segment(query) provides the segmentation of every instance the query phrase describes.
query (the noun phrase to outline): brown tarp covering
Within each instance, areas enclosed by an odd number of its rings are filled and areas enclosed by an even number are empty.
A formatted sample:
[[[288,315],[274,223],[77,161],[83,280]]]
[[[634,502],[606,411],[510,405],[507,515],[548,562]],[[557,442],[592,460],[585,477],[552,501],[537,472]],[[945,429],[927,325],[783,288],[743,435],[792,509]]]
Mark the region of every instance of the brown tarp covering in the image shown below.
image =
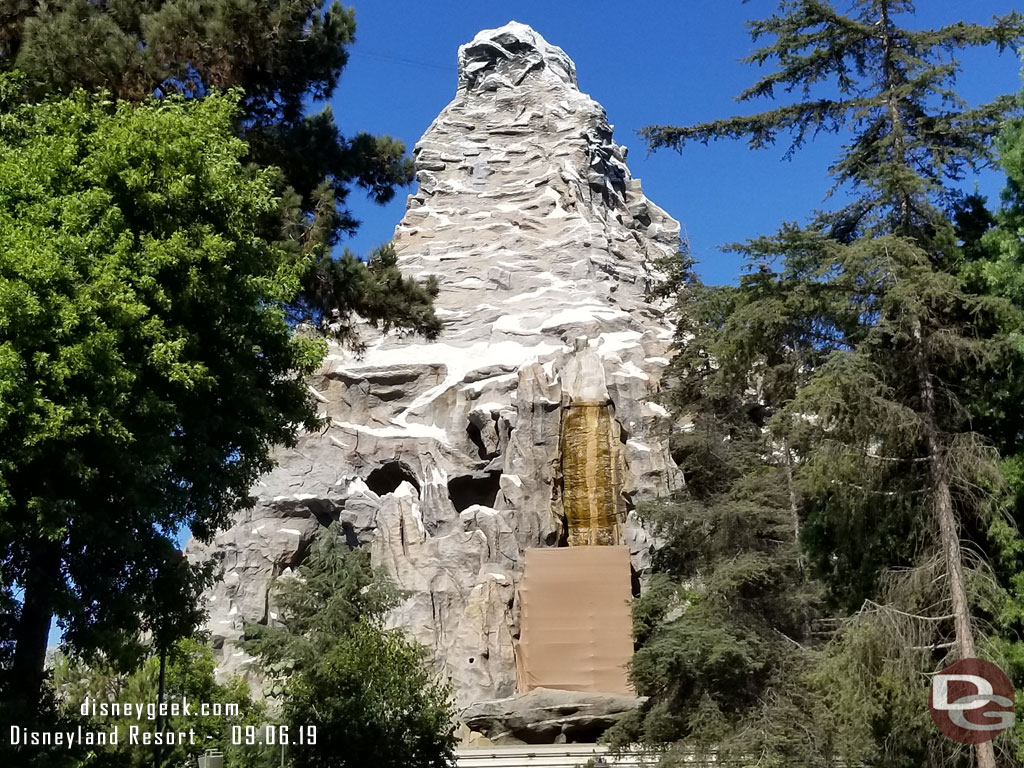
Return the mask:
[[[563,415],[561,452],[563,484],[563,502],[568,531],[569,546],[618,544],[618,520],[621,481],[619,476],[612,433],[612,417],[607,403],[572,403]]]
[[[517,688],[520,693],[540,687],[568,690],[634,694],[627,681],[625,666],[633,655],[631,611],[631,584],[629,550],[624,546],[581,547],[527,549],[525,569],[519,588],[521,608],[521,631],[517,649]]]

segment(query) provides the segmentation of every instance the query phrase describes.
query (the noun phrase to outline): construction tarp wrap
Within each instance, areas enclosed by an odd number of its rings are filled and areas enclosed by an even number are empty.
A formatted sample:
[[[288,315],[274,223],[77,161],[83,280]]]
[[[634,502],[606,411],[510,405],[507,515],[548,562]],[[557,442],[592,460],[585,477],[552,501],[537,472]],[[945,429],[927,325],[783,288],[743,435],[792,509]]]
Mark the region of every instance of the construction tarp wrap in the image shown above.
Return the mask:
[[[520,617],[520,637],[516,649],[518,691],[524,693],[539,687],[565,690],[634,694],[628,683],[625,668],[633,654],[631,607],[631,578],[629,549],[624,546],[536,548],[526,551],[524,574],[519,585]]]
[[[568,542],[570,546],[591,545],[615,545],[619,543],[618,522],[622,502],[619,460],[613,435],[613,419],[607,402],[573,402],[563,413],[561,440],[562,497],[567,526]]]

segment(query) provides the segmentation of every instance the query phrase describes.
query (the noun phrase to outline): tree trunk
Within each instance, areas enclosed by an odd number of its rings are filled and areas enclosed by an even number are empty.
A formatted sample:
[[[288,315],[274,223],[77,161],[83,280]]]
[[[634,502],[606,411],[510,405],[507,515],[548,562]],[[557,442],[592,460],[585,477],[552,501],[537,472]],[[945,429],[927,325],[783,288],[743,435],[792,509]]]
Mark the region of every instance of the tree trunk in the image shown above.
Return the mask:
[[[801,531],[799,509],[794,479],[793,464],[793,457],[788,438],[783,438],[783,447],[785,459],[784,464],[792,521],[795,549],[797,553],[797,563],[802,575],[806,576],[805,571],[805,565],[800,542]]]
[[[962,658],[974,657],[976,652],[970,620],[970,609],[964,579],[962,559],[958,527],[953,507],[945,465],[945,457],[939,454],[943,448],[930,446],[931,456],[931,472],[935,493],[934,509],[939,528],[941,544],[950,585],[950,591],[956,638],[956,646]]]
[[[907,156],[905,126],[900,112],[897,88],[903,84],[895,65],[893,53],[894,44],[890,27],[889,6],[888,0],[882,0],[879,24],[883,53],[882,65],[887,93],[886,98],[886,106],[889,116],[892,145],[892,163],[910,168]],[[904,234],[910,235],[910,198],[906,191],[902,191],[897,206],[899,213],[899,229]]]
[[[46,650],[54,604],[53,578],[60,572],[60,559],[56,549],[49,542],[40,546],[30,560],[19,619],[15,632],[15,646],[11,668],[12,696],[27,707],[26,713],[35,711],[39,701],[43,682]]]
[[[161,643],[159,662],[159,676],[158,687],[156,733],[162,733],[164,728],[164,720],[161,707],[162,708],[165,696],[165,680],[167,651]],[[159,768],[162,764],[162,744],[157,744],[155,748],[153,764],[154,768]]]
[[[959,529],[953,504],[947,460],[948,448],[937,429],[934,386],[923,346],[923,336],[920,320],[915,318],[913,330],[917,346],[918,378],[925,435],[929,458],[933,503],[950,591],[951,611],[954,621],[956,647],[961,659],[976,657],[976,650],[971,623],[970,605],[965,584],[962,554],[959,536]],[[993,744],[989,741],[975,746],[976,764],[978,768],[996,768]]]

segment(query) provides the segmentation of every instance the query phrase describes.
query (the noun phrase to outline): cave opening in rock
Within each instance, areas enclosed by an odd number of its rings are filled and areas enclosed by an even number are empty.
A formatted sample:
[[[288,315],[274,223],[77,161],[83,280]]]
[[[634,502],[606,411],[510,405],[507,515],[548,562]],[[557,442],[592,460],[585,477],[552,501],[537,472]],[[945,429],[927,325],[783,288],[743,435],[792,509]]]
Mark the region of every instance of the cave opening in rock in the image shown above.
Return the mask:
[[[478,451],[479,458],[484,459],[492,458],[485,444],[480,427],[471,421],[466,428],[467,435]]]
[[[411,483],[419,494],[420,486],[411,468],[402,461],[388,461],[371,471],[365,481],[368,488],[379,496],[394,492],[404,480]]]
[[[471,474],[452,477],[448,483],[449,496],[456,510],[461,512],[473,505],[478,505],[494,507],[500,487],[500,480],[501,472],[479,472]]]
[[[353,523],[349,521],[343,521],[341,524],[341,528],[346,541],[346,545],[351,549],[355,549],[360,547],[361,543],[355,530]]]

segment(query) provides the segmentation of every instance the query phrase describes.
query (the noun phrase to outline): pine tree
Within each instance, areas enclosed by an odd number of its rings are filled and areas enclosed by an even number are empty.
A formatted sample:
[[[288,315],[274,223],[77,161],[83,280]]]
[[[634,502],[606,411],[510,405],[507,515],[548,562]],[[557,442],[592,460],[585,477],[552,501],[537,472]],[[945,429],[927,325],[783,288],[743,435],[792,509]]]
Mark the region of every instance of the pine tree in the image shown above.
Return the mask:
[[[962,547],[961,537],[979,543],[997,516],[1001,482],[996,452],[975,430],[961,395],[975,379],[1002,377],[1004,360],[1020,355],[1012,335],[1021,322],[1009,302],[973,293],[952,270],[962,261],[949,204],[960,197],[954,187],[970,170],[990,161],[993,137],[1014,103],[1009,97],[969,109],[953,91],[957,50],[973,45],[1014,46],[1024,39],[1024,19],[1014,12],[986,26],[958,23],[936,30],[914,31],[896,24],[915,9],[909,0],[856,0],[847,15],[822,0],[786,0],[773,17],[750,24],[754,39],[773,38],[749,57],[752,64],[777,63],[778,68],[739,96],[742,101],[796,90],[800,100],[762,113],[687,127],[652,127],[645,131],[651,146],[680,148],[688,142],[747,136],[752,149],[772,144],[781,133],[791,135],[790,154],[822,130],[850,136],[829,172],[853,200],[835,211],[818,215],[806,229],[788,224],[779,234],[739,246],[757,277],[740,288],[751,292],[745,310],[764,325],[801,328],[784,340],[767,333],[752,341],[764,359],[787,353],[808,360],[794,394],[767,424],[770,433],[800,456],[797,473],[804,545],[835,597],[853,603],[868,596],[859,625],[887,624],[888,654],[914,656],[905,685],[917,684],[951,651],[957,658],[978,655],[976,614],[988,607],[981,592],[983,564]],[[942,762],[950,752],[937,733],[923,747],[889,737],[865,748],[870,758],[909,765]],[[715,361],[724,368],[749,364],[750,352],[741,346]],[[989,743],[976,748],[978,766],[994,768],[995,756]],[[907,620],[894,627],[894,615]]]
[[[863,238],[849,245],[831,245],[820,259],[819,284],[832,288],[832,300],[844,310],[854,305],[864,320],[847,347],[831,353],[768,427],[791,444],[802,459],[798,472],[804,518],[803,539],[820,573],[854,599],[866,598],[857,620],[887,625],[890,655],[916,654],[918,676],[947,660],[980,655],[978,620],[985,621],[1001,597],[988,588],[990,568],[976,553],[988,545],[985,532],[1000,519],[1003,483],[996,449],[972,428],[969,413],[960,400],[961,382],[1002,375],[1003,361],[1021,354],[1009,330],[1020,327],[1020,318],[1004,300],[967,293],[958,277],[935,268],[930,253],[904,237]],[[948,757],[940,746],[929,742],[927,752],[905,757],[908,765],[940,763]],[[861,585],[851,584],[848,572],[863,556],[879,570]],[[828,316],[808,312],[806,323],[829,330]],[[890,764],[899,761],[898,753],[884,753]],[[923,707],[918,722],[928,722]],[[813,273],[803,278],[816,283]]]
[[[681,760],[712,757],[730,764],[757,756],[760,765],[801,765],[831,753],[827,729],[807,727],[824,708],[806,678],[813,668],[816,624],[822,610],[821,587],[808,577],[800,552],[792,452],[764,429],[774,413],[793,393],[802,365],[779,344],[777,358],[761,357],[751,341],[764,333],[778,339],[789,332],[768,313],[746,311],[758,277],[752,275],[741,287],[718,289],[701,285],[686,263],[678,265],[685,274],[675,307],[678,351],[668,369],[667,404],[683,419],[670,441],[674,458],[684,474],[685,488],[671,501],[640,506],[641,515],[662,542],[654,557],[655,575],[634,608],[634,635],[639,646],[631,665],[631,679],[639,694],[649,697],[644,707],[605,735],[615,744],[677,742]]]
[[[848,242],[861,235],[880,231],[923,239],[935,247],[940,234],[949,227],[939,205],[956,195],[955,186],[967,173],[991,162],[993,141],[1006,117],[1020,107],[1012,95],[971,108],[952,90],[960,67],[955,52],[974,46],[995,46],[1000,52],[1024,42],[1024,18],[1017,11],[997,18],[988,26],[958,22],[933,30],[914,30],[896,25],[900,17],[915,13],[913,0],[854,0],[846,15],[824,0],[782,0],[774,16],[748,24],[753,41],[772,38],[770,43],[755,50],[745,61],[760,66],[775,62],[778,68],[738,96],[741,103],[796,92],[800,100],[763,112],[684,127],[650,126],[642,131],[651,148],[682,149],[687,143],[746,138],[751,150],[772,146],[781,135],[790,136],[789,156],[822,131],[850,136],[829,170],[837,185],[855,193],[853,201],[818,222],[837,241]]]
[[[282,717],[295,734],[301,728],[316,727],[316,742],[292,753],[295,768],[333,768],[337,766],[373,765],[379,768],[451,768],[454,762],[453,712],[449,689],[429,667],[425,650],[407,639],[400,629],[385,629],[384,615],[397,604],[398,594],[385,575],[371,568],[368,552],[348,547],[344,533],[337,523],[319,532],[304,563],[292,578],[280,580],[274,594],[279,620],[271,625],[247,625],[243,647],[256,657],[270,680],[269,690],[281,705]]]
[[[370,322],[436,336],[441,326],[431,309],[434,290],[410,280],[399,280],[364,267],[359,259],[344,253],[340,268],[333,252],[341,239],[359,226],[345,202],[352,188],[359,187],[380,204],[393,198],[396,187],[412,182],[412,165],[401,142],[385,136],[343,135],[329,107],[311,115],[306,105],[331,98],[355,38],[355,15],[351,7],[301,0],[59,0],[50,3],[6,2],[0,12],[0,70],[15,69],[27,76],[27,98],[38,99],[54,94],[67,94],[77,87],[108,92],[115,98],[138,102],[155,95],[183,94],[193,99],[238,87],[244,91],[243,113],[235,128],[249,146],[249,160],[261,167],[280,169],[275,187],[284,200],[278,215],[264,218],[264,235],[295,251],[298,257],[313,257],[302,295],[292,308],[295,317],[359,345],[348,318],[355,314]]]

